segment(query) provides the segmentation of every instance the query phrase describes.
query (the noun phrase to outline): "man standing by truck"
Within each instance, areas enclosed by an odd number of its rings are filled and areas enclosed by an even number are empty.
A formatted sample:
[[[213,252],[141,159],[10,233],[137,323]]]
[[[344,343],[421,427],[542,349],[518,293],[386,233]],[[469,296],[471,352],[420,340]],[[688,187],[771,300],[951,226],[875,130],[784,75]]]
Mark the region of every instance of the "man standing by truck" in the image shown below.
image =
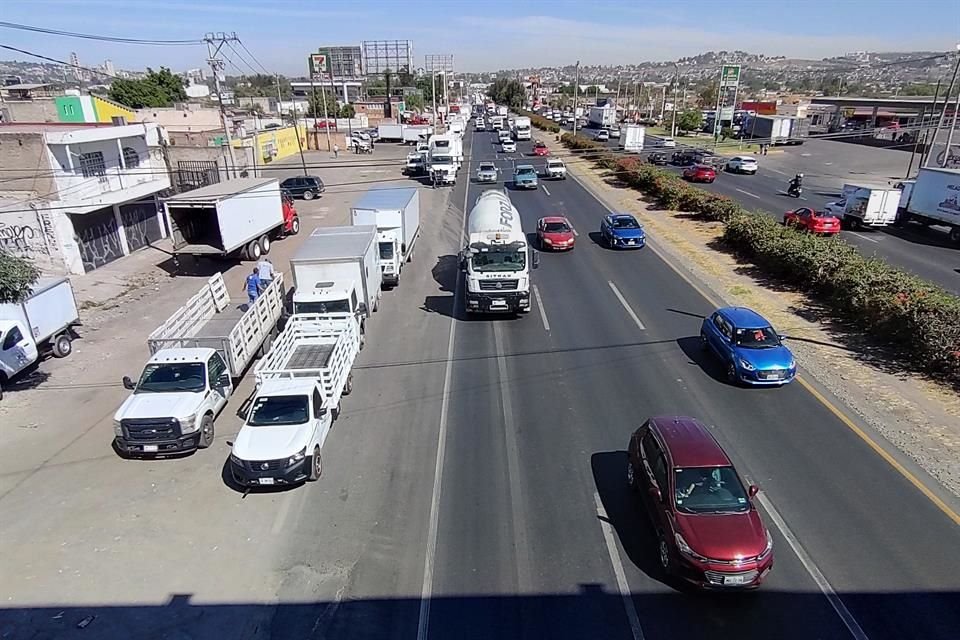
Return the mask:
[[[260,291],[261,281],[259,275],[259,269],[255,266],[253,270],[247,277],[245,283],[249,304],[253,305],[259,295]]]
[[[262,256],[257,266],[258,273],[260,280],[260,291],[265,290],[270,284],[274,276],[274,268],[269,258],[265,256]]]

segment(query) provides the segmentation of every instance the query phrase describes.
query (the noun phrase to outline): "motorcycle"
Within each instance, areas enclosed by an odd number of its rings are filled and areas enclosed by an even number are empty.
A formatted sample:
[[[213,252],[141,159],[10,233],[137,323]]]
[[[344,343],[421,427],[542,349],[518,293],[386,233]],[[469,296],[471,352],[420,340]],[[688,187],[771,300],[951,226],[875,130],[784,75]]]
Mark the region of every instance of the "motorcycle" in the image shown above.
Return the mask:
[[[792,182],[788,187],[787,195],[800,199],[802,191],[802,187]]]

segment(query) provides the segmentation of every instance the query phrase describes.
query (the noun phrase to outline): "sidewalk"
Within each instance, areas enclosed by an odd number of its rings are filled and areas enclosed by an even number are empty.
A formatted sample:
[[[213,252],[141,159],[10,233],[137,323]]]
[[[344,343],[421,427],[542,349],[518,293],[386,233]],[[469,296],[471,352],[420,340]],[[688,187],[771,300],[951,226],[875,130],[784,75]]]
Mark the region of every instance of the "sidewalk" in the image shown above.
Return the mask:
[[[138,290],[149,287],[170,275],[157,265],[169,261],[172,249],[171,240],[163,239],[153,245],[144,248],[86,274],[70,276],[78,305],[81,311],[102,308],[109,308],[121,303],[121,299]]]

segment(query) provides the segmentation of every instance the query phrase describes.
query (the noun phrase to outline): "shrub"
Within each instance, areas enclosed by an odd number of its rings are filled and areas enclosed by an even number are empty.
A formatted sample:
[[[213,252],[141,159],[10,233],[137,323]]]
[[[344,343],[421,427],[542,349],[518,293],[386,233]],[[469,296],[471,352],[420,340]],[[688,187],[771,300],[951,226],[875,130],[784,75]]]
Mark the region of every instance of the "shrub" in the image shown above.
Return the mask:
[[[520,109],[516,109],[517,113],[520,115],[528,117],[531,119],[531,124],[536,128],[552,133],[559,133],[561,129],[556,123],[535,113]]]

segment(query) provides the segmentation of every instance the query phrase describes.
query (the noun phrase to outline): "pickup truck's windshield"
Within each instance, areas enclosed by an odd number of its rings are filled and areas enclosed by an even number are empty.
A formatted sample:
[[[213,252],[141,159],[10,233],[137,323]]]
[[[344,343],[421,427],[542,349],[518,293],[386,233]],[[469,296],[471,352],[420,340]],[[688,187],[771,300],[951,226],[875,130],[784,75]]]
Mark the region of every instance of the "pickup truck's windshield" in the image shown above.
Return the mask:
[[[345,299],[343,300],[334,300],[315,302],[299,302],[295,304],[295,312],[299,314],[317,314],[340,313],[351,313],[349,301]]]
[[[145,367],[135,391],[137,393],[190,392],[199,392],[204,390],[206,385],[205,367],[203,363],[158,363],[156,364],[149,364]]]
[[[486,251],[475,254],[472,259],[472,264],[474,271],[480,272],[522,271],[525,267],[526,252],[523,250],[516,251],[512,250],[509,251]]]
[[[394,247],[393,243],[387,242],[380,242],[379,245],[380,260],[392,260],[394,255]]]
[[[518,176],[534,176],[537,174],[533,168],[518,168],[516,174]]]
[[[309,398],[303,394],[293,396],[270,396],[260,397],[255,400],[248,417],[247,424],[251,426],[271,426],[294,425],[306,423],[309,417]]]

